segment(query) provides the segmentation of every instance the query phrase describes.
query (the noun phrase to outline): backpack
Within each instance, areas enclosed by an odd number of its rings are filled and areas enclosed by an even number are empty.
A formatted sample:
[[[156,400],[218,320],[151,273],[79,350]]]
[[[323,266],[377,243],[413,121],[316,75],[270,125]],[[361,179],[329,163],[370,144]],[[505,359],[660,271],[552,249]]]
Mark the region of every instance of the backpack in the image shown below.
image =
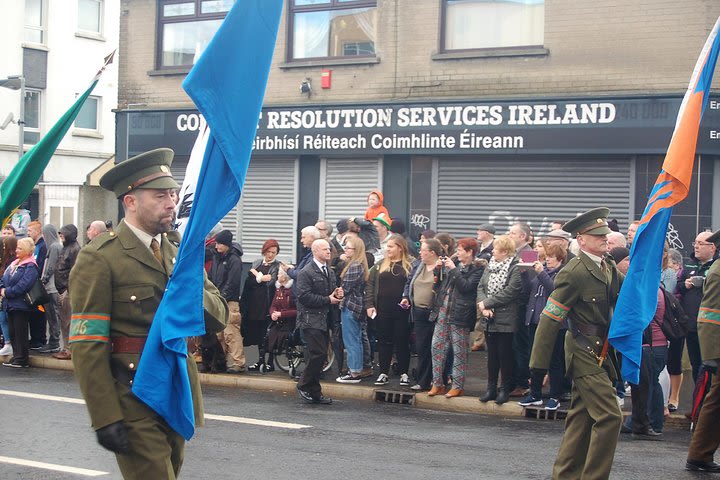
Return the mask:
[[[668,340],[677,340],[685,337],[688,332],[690,319],[684,311],[676,297],[664,289],[662,289],[665,301],[665,310],[661,329]]]

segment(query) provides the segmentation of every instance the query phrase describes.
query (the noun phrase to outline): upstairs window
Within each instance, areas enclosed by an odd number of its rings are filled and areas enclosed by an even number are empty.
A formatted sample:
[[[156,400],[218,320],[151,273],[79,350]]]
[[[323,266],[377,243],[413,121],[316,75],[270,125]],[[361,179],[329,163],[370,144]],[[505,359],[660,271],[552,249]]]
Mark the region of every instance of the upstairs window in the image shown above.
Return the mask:
[[[24,121],[23,140],[25,145],[34,145],[40,140],[41,108],[41,91],[34,89],[25,89],[24,108]]]
[[[158,5],[158,57],[157,62],[159,68],[191,67],[207,46],[221,24],[227,13],[233,5],[235,0],[193,0],[189,1],[167,0],[159,0]]]
[[[442,0],[443,32],[441,38],[441,51],[485,49],[542,46],[544,42],[544,0]]]
[[[88,33],[99,35],[102,33],[102,24],[103,0],[78,0],[78,31]]]
[[[75,128],[96,131],[100,130],[99,129],[100,97],[93,96],[89,96],[83,105],[74,122]]]
[[[40,44],[44,44],[46,40],[45,35],[45,31],[46,5],[44,0],[25,0],[24,21],[24,41]]]
[[[289,50],[290,60],[298,60],[327,58],[372,57],[376,55],[375,45],[377,22],[377,2],[366,0],[290,0],[289,29],[290,33]]]

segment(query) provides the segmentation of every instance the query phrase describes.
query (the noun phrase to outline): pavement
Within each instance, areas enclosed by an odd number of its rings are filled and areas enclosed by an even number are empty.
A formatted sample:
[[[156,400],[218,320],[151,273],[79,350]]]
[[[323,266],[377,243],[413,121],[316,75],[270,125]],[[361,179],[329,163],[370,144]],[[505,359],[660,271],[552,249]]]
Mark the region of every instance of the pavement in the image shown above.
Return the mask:
[[[464,395],[450,399],[440,396],[430,397],[424,392],[415,392],[404,386],[400,386],[398,377],[391,375],[389,384],[381,387],[373,385],[379,373],[376,366],[373,375],[365,379],[359,384],[341,384],[334,381],[338,374],[334,365],[325,375],[325,379],[322,383],[324,395],[334,398],[360,400],[373,402],[380,398],[389,398],[397,403],[410,403],[413,407],[441,411],[495,415],[510,418],[524,416],[524,409],[517,404],[518,398],[513,398],[505,404],[498,405],[491,401],[486,403],[479,402],[478,398],[484,391],[487,384],[487,361],[486,351],[472,352],[468,355],[468,364]],[[270,392],[285,395],[295,395],[296,381],[277,368],[276,371],[264,374],[247,372],[242,374],[200,374],[201,385]],[[689,429],[689,422],[683,414],[683,406],[689,406],[692,392],[691,382],[684,381],[680,397],[681,409],[676,413],[666,417],[666,428]],[[33,352],[29,361],[32,367],[52,369],[73,370],[72,362],[53,358],[49,355],[37,354]],[[255,363],[257,359],[257,347],[246,347],[247,365]],[[629,414],[631,407],[631,397],[627,396],[622,412]],[[560,411],[569,407],[569,403],[562,403]],[[411,370],[415,362],[414,357],[411,361]]]

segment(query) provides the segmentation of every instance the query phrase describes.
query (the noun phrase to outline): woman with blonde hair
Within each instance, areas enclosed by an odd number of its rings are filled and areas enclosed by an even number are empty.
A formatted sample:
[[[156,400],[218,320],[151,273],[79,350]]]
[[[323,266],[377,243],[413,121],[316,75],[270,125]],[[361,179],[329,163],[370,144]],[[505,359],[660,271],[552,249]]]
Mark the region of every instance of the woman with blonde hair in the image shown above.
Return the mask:
[[[359,237],[350,236],[346,238],[344,248],[347,259],[345,265],[340,274],[342,294],[342,300],[340,307],[342,336],[347,354],[348,374],[339,376],[336,381],[340,383],[360,383],[363,367],[363,344],[362,340],[363,324],[365,320],[365,310],[363,306],[363,299],[366,282],[368,278],[368,269],[364,243]]]
[[[483,318],[488,356],[487,364],[488,374],[488,388],[484,396],[480,398],[481,403],[493,400],[498,404],[507,403],[512,386],[514,360],[512,344],[514,334],[519,326],[519,299],[522,288],[520,273],[517,267],[518,259],[515,255],[516,251],[514,242],[507,234],[495,239],[493,246],[493,256],[484,272],[477,289],[477,308]],[[500,371],[502,375],[502,384],[499,390],[497,385]]]
[[[400,373],[400,386],[410,386],[408,374],[410,357],[409,342],[410,337],[409,308],[400,305],[405,284],[412,268],[411,258],[409,254],[407,241],[400,235],[395,234],[390,237],[387,243],[385,256],[381,263],[377,264],[370,270],[365,295],[365,304],[367,316],[376,319],[380,368],[380,374],[374,384],[379,385],[388,384],[390,367],[393,351],[397,352],[398,369]]]
[[[33,309],[25,300],[25,294],[31,290],[39,275],[38,266],[33,256],[35,245],[34,241],[28,236],[17,241],[16,258],[5,271],[0,280],[0,296],[3,308],[8,313],[13,355],[12,359],[2,365],[17,368],[29,367],[29,329],[30,315]]]

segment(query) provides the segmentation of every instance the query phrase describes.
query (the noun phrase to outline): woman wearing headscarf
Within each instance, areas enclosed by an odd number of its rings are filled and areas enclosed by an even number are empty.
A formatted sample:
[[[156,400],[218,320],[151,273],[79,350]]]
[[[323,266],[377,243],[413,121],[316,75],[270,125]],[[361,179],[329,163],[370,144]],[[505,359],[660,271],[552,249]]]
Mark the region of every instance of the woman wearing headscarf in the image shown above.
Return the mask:
[[[17,241],[16,258],[5,271],[0,281],[0,296],[4,308],[8,313],[11,340],[13,349],[13,357],[7,362],[3,363],[4,366],[18,368],[29,367],[29,329],[30,315],[33,308],[25,301],[25,295],[32,288],[39,276],[37,264],[33,256],[35,245],[31,238],[25,237]]]

